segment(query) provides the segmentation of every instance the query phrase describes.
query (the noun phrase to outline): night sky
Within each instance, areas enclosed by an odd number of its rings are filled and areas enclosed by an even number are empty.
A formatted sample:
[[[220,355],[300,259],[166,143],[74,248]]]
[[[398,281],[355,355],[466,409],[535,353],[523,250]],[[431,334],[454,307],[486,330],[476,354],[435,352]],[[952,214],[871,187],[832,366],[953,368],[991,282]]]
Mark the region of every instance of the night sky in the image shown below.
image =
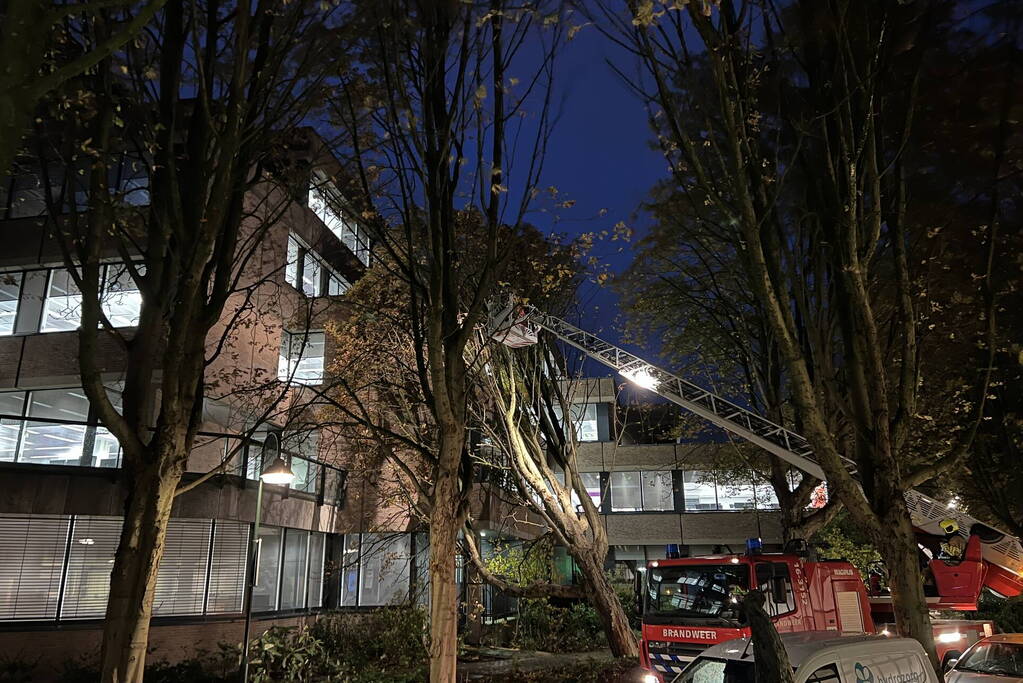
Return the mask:
[[[557,221],[549,214],[530,214],[530,221],[547,230],[571,236],[610,229],[621,220],[637,231],[631,243],[613,242],[597,243],[593,253],[619,273],[628,267],[636,240],[644,231],[650,219],[639,210],[655,183],[666,175],[666,166],[660,152],[651,148],[652,137],[644,105],[607,63],[608,58],[626,73],[636,73],[635,59],[590,26],[581,30],[564,47],[556,67],[555,82],[555,111],[558,118],[545,162],[544,183],[554,185],[567,197],[576,200],[575,207],[558,212]],[[572,321],[613,341],[618,340],[621,323],[616,296],[611,287],[602,287],[589,281],[579,291],[580,319]],[[587,367],[587,373],[604,375],[607,371],[601,366]]]

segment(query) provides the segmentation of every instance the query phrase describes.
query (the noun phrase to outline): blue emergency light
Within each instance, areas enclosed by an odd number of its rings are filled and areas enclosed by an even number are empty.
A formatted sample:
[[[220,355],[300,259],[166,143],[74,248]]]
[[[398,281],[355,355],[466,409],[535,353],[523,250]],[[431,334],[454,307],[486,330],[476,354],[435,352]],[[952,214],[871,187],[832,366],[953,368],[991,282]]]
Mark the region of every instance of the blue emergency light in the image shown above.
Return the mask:
[[[754,538],[748,538],[746,541],[746,555],[753,555],[762,553],[763,547],[762,539],[758,537]]]
[[[666,544],[666,559],[679,559],[681,556],[679,544]]]

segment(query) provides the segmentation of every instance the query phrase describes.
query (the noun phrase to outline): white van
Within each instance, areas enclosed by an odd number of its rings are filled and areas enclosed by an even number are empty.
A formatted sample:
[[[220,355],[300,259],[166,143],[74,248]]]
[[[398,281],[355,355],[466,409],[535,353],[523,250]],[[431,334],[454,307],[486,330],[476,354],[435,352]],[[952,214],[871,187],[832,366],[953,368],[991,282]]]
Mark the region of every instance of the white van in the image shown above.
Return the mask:
[[[940,683],[920,644],[913,639],[884,637],[875,635],[840,635],[834,631],[785,633],[780,635],[795,671],[795,683]],[[752,644],[749,639],[741,638],[720,643],[705,650],[674,679],[672,683],[754,683],[756,679]]]

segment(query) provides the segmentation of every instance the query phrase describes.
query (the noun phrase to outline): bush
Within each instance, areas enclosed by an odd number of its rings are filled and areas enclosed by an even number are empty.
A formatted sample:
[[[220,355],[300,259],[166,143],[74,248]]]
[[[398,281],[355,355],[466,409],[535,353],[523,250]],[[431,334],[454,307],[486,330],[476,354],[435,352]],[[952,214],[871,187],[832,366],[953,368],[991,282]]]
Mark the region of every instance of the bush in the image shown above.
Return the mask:
[[[39,662],[38,658],[34,660],[30,661],[19,656],[9,655],[0,655],[0,683],[30,683],[34,678],[34,672]]]
[[[589,604],[579,603],[567,608],[553,606],[546,599],[520,600],[520,615],[515,644],[522,649],[555,652],[575,652],[599,649],[607,645],[601,622],[596,612]]]
[[[420,608],[407,606],[387,608],[364,614],[338,613],[323,616],[308,628],[273,627],[253,643],[250,653],[250,678],[257,683],[281,681],[341,680],[364,683],[389,681],[411,683],[426,680],[427,649],[424,640],[426,616]]]
[[[337,613],[322,617],[310,629],[313,636],[322,642],[329,651],[336,654],[353,669],[361,669],[367,666],[379,666],[402,669],[413,668],[423,663],[429,656],[425,634],[427,633],[427,615],[423,609],[413,606],[384,608],[365,614]]]

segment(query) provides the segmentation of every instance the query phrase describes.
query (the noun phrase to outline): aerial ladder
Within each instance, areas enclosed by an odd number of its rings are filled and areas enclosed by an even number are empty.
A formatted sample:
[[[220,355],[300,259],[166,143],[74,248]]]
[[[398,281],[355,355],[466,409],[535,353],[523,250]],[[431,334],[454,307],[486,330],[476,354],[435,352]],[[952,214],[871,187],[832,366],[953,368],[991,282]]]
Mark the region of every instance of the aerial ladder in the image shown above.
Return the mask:
[[[806,438],[757,414],[655,365],[593,334],[531,306],[509,306],[494,319],[491,337],[511,347],[529,346],[538,342],[538,331],[542,329],[616,372],[631,382],[670,401],[739,437],[757,445],[810,476],[826,482],[826,476]],[[974,610],[982,586],[1005,598],[1023,593],[1023,546],[1018,538],[979,521],[963,511],[952,508],[915,490],[908,490],[905,495],[912,522],[919,533],[933,537],[948,537],[942,523],[950,519],[956,520],[965,551],[962,561],[954,563],[930,560],[939,595],[928,599],[930,608]],[[855,463],[847,459],[844,463],[851,474],[856,475]]]

